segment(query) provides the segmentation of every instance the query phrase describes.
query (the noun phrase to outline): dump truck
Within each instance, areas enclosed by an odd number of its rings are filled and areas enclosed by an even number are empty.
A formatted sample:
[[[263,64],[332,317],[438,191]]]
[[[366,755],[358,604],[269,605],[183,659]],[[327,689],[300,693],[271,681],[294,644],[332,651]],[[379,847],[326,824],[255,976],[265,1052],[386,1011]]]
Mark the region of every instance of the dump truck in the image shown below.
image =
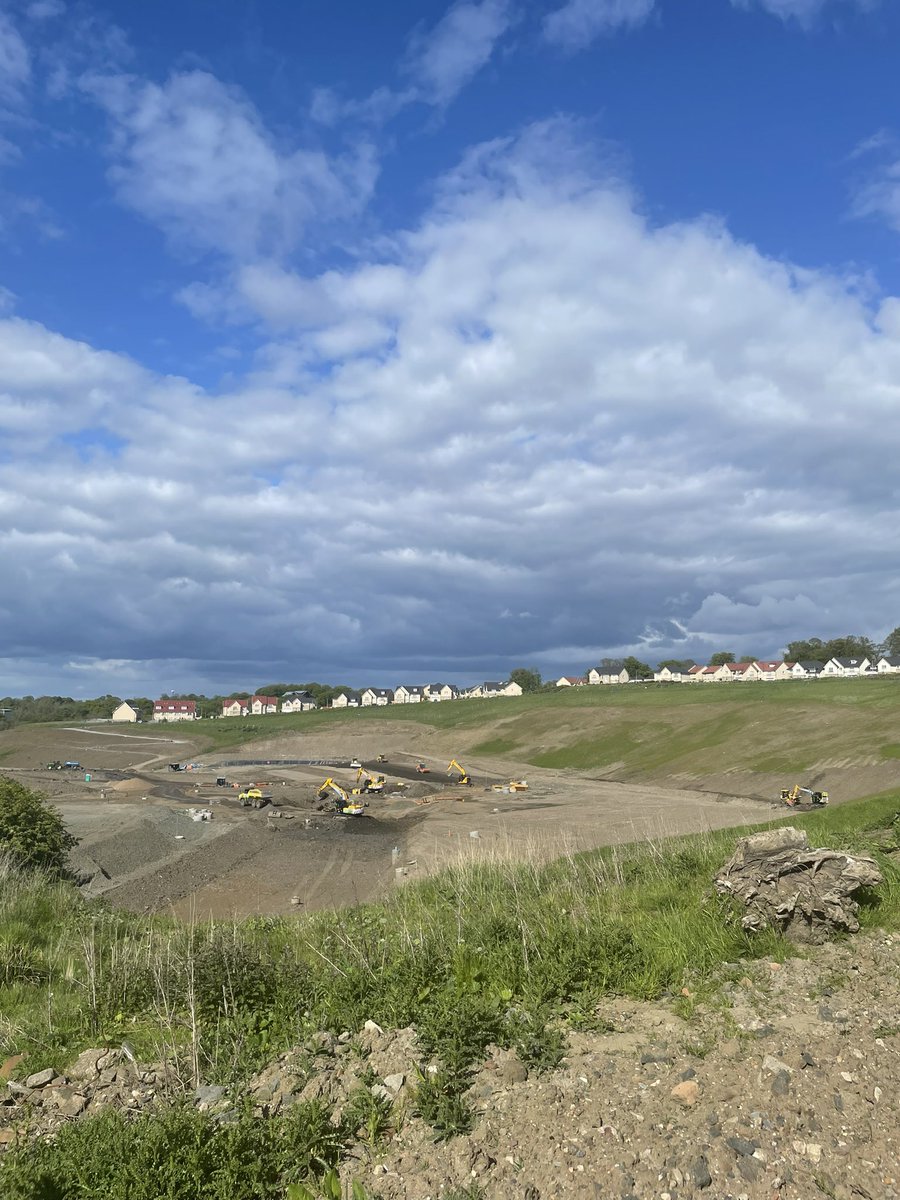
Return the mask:
[[[263,793],[258,787],[250,787],[240,792],[238,797],[241,807],[251,807],[255,809],[260,809],[270,802],[272,795]]]

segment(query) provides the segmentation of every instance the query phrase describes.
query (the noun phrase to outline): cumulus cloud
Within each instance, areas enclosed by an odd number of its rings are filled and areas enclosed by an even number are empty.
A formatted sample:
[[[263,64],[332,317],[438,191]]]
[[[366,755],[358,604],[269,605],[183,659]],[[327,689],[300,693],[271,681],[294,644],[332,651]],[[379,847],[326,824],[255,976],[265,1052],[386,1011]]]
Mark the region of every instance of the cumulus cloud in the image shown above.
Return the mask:
[[[634,28],[644,23],[654,11],[656,0],[568,0],[563,6],[554,10],[545,17],[543,24],[543,34],[548,41],[569,51],[582,50],[598,37],[611,34],[622,28]]]
[[[263,252],[285,252],[296,247],[310,222],[355,213],[370,195],[377,173],[374,150],[365,143],[343,157],[330,157],[320,149],[279,145],[245,95],[201,70],[173,74],[162,86],[125,75],[89,75],[82,86],[105,110],[111,122],[111,178],[122,202],[164,230],[176,244],[193,250],[217,252],[237,258],[252,258]]]
[[[581,149],[582,129],[556,121],[473,150],[441,186],[424,216],[354,265],[304,278],[271,259],[238,266],[232,280],[237,304],[267,325],[269,338],[247,376],[214,393],[9,317],[0,323],[0,419],[11,456],[0,462],[1,546],[9,596],[28,596],[28,604],[0,608],[0,639],[12,658],[178,662],[198,682],[325,677],[393,684],[405,675],[469,678],[535,661],[554,671],[582,669],[605,653],[637,648],[646,657],[695,654],[743,630],[754,653],[770,654],[795,635],[861,628],[877,635],[898,624],[900,590],[889,554],[899,518],[892,471],[873,465],[871,429],[878,429],[878,463],[891,464],[900,452],[900,301],[887,297],[874,314],[844,280],[767,257],[711,219],[654,225],[623,181]]]

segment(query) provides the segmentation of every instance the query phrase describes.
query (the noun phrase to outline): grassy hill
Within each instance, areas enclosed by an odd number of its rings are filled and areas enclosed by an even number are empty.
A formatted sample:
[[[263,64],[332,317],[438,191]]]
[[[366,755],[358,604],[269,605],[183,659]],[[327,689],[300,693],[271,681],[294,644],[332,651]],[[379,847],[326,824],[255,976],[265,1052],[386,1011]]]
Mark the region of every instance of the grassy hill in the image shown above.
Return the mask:
[[[801,773],[826,760],[870,765],[900,759],[900,678],[862,680],[708,685],[643,685],[566,689],[514,699],[476,700],[213,721],[190,731],[201,750],[225,750],[275,735],[363,729],[369,724],[414,723],[437,732],[457,732],[461,748],[472,754],[493,756],[544,767],[614,771],[616,779],[657,778],[686,770],[702,775],[731,767],[756,772]]]

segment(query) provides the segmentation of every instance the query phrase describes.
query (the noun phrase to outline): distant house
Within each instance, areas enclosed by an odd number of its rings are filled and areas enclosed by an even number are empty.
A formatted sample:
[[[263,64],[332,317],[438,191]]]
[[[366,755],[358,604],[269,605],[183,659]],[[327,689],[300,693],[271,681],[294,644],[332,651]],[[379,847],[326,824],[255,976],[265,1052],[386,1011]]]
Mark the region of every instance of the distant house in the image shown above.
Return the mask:
[[[817,660],[802,660],[789,665],[791,677],[795,679],[803,679],[818,678],[822,673],[824,669],[824,664]]]
[[[278,712],[279,702],[278,697],[255,695],[250,699],[250,710],[253,715],[264,715],[275,714]]]
[[[426,701],[425,687],[421,685],[401,685],[394,690],[394,704],[407,704],[420,703]]]
[[[720,681],[752,681],[760,678],[756,664],[751,662],[743,662],[739,663],[729,663],[721,664],[716,673],[716,679]]]
[[[523,695],[521,686],[517,683],[511,681],[504,683],[493,681],[486,681],[468,690],[466,696],[472,698],[484,698],[515,697]]]
[[[361,705],[365,707],[372,706],[387,706],[393,702],[394,694],[391,689],[383,688],[370,688],[365,689],[361,692],[360,699]]]
[[[425,686],[425,695],[427,700],[431,702],[437,702],[456,699],[460,696],[459,689],[453,685],[441,683],[432,683]]]
[[[197,719],[196,702],[191,700],[156,700],[153,707],[153,722],[193,720]]]
[[[791,678],[791,669],[793,664],[778,660],[757,660],[754,664],[760,680],[768,681],[786,679]]]
[[[865,673],[870,667],[870,661],[867,657],[859,658],[837,657],[831,659],[825,664],[822,674],[827,677],[856,677]]]
[[[584,676],[563,676],[555,682],[557,687],[572,687],[585,685],[587,681]]]
[[[900,656],[883,656],[876,662],[876,669],[879,674],[900,673]]]
[[[111,719],[114,722],[127,722],[134,723],[140,720],[140,714],[136,705],[124,700],[114,709]]]
[[[306,690],[286,692],[281,698],[281,713],[295,713],[315,710],[318,706],[315,697]]]
[[[243,717],[249,715],[249,700],[238,697],[232,697],[223,701],[222,708],[222,717]]]
[[[359,694],[355,691],[348,689],[341,692],[331,700],[331,708],[338,708],[357,707],[361,704]]]
[[[601,667],[593,668],[588,672],[587,680],[589,685],[607,685],[628,682],[630,678],[629,674],[622,661],[613,661]]]

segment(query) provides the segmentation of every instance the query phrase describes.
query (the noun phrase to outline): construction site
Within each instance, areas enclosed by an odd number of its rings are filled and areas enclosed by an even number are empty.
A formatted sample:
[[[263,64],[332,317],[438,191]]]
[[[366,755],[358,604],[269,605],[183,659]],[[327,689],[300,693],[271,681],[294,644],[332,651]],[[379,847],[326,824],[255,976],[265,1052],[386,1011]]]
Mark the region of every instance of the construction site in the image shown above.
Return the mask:
[[[187,920],[310,911],[364,902],[462,858],[532,857],[546,859],[602,845],[649,839],[770,819],[773,805],[757,799],[681,787],[603,781],[591,773],[518,766],[491,758],[456,757],[444,747],[451,735],[411,725],[373,721],[351,738],[338,729],[304,736],[287,734],[225,753],[200,753],[189,731],[124,732],[105,726],[31,726],[5,734],[4,773],[45,794],[80,843],[71,860],[86,895],[135,912],[167,911]]]

